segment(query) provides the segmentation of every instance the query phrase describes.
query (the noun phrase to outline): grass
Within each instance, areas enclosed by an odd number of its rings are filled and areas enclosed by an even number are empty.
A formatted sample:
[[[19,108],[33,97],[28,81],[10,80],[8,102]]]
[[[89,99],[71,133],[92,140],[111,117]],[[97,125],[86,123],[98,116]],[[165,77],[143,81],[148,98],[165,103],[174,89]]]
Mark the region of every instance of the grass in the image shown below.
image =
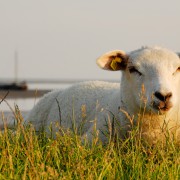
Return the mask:
[[[118,140],[115,142],[110,142],[105,145],[96,142],[99,140],[95,137],[91,143],[86,141],[82,143],[80,136],[76,133],[68,131],[65,134],[61,128],[60,132],[56,139],[47,136],[45,132],[36,134],[32,125],[23,125],[23,120],[20,112],[17,108],[15,113],[17,121],[17,126],[15,127],[15,131],[9,130],[4,124],[4,132],[0,132],[0,179],[4,180],[11,179],[23,179],[21,180],[30,179],[62,179],[66,180],[73,179],[85,179],[90,180],[94,179],[101,180],[101,179],[106,180],[120,179],[125,180],[129,179],[136,180],[140,179],[144,180],[157,179],[177,180],[180,179],[180,148],[173,142],[167,141],[165,145],[159,144],[154,147],[146,145],[136,138],[136,129],[132,132],[130,137],[124,141]]]

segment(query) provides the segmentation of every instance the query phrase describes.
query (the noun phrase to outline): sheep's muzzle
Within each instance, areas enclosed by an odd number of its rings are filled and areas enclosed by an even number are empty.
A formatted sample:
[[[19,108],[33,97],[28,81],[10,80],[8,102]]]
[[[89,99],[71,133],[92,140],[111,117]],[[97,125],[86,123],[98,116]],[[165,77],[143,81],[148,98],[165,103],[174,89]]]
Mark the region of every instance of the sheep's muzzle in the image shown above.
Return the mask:
[[[169,101],[160,101],[159,103],[155,102],[153,102],[153,107],[158,110],[164,112],[169,111],[172,107],[173,106],[171,102]]]

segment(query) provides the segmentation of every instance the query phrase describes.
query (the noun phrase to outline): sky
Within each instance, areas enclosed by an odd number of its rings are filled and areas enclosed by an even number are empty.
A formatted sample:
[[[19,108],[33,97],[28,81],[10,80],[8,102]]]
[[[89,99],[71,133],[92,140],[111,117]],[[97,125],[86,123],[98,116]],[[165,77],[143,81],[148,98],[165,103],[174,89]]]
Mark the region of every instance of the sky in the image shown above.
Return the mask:
[[[145,45],[151,46],[154,45],[159,45],[176,51],[180,51],[180,0],[174,0],[168,1],[162,0],[125,0],[92,0],[90,1],[80,0],[0,0],[0,70],[0,79],[5,78],[14,78],[14,55],[16,50],[18,53],[18,78],[23,79],[33,78],[50,79],[116,79],[120,77],[119,72],[110,72],[101,70],[96,64],[96,59],[105,52],[116,49],[120,49],[128,52],[139,48]]]

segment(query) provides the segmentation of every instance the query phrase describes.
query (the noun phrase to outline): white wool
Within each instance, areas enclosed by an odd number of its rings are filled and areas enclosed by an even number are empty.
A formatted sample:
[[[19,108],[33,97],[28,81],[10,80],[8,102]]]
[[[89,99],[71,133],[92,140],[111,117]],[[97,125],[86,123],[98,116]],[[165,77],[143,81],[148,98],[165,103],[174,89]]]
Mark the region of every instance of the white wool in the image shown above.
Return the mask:
[[[83,135],[88,137],[91,140],[94,128],[94,123],[96,120],[96,127],[99,132],[99,136],[102,141],[105,142],[107,138],[101,131],[107,131],[107,121],[111,124],[114,116],[116,120],[115,128],[120,137],[127,135],[133,120],[134,125],[137,125],[139,118],[139,112],[143,110],[142,127],[142,137],[149,142],[153,143],[164,138],[163,129],[168,130],[180,140],[180,95],[180,70],[178,69],[180,66],[180,59],[177,54],[167,49],[159,47],[144,47],[126,54],[122,51],[113,51],[102,56],[96,61],[101,68],[108,70],[122,70],[122,76],[121,83],[113,83],[97,81],[93,81],[78,83],[67,89],[58,91],[57,90],[47,94],[41,99],[28,115],[26,119],[34,124],[35,128],[38,130],[43,126],[47,131],[51,122],[54,128],[55,122],[61,122],[61,125],[65,128],[72,128],[72,121],[75,121],[77,128],[82,122],[82,112],[81,108],[85,106],[86,112],[86,121]],[[121,58],[112,69],[111,63],[115,57]],[[154,95],[159,93],[165,97],[170,94],[166,102],[160,97]],[[144,106],[146,107],[144,111]]]

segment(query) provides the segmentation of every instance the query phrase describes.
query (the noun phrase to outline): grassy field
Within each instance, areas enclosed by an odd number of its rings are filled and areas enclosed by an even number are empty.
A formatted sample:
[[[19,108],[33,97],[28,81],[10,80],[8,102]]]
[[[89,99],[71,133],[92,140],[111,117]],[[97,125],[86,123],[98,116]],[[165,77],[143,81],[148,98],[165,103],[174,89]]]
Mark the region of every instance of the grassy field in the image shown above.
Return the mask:
[[[159,179],[176,180],[180,179],[180,149],[174,142],[167,140],[166,144],[159,144],[154,147],[146,145],[136,138],[136,129],[132,132],[130,137],[124,141],[116,139],[116,142],[110,140],[105,146],[101,144],[95,136],[92,142],[85,141],[82,143],[80,136],[77,133],[69,132],[64,133],[62,129],[56,139],[53,139],[49,134],[48,138],[44,132],[36,134],[33,127],[30,125],[22,125],[23,120],[20,113],[17,108],[16,112],[17,124],[15,131],[9,130],[4,124],[4,132],[0,132],[0,179],[4,180],[11,179],[20,179],[24,180],[27,179],[62,179],[66,180],[73,179],[99,180],[103,179],[111,180],[116,179],[127,180],[131,179],[134,180],[143,179],[141,180]]]

